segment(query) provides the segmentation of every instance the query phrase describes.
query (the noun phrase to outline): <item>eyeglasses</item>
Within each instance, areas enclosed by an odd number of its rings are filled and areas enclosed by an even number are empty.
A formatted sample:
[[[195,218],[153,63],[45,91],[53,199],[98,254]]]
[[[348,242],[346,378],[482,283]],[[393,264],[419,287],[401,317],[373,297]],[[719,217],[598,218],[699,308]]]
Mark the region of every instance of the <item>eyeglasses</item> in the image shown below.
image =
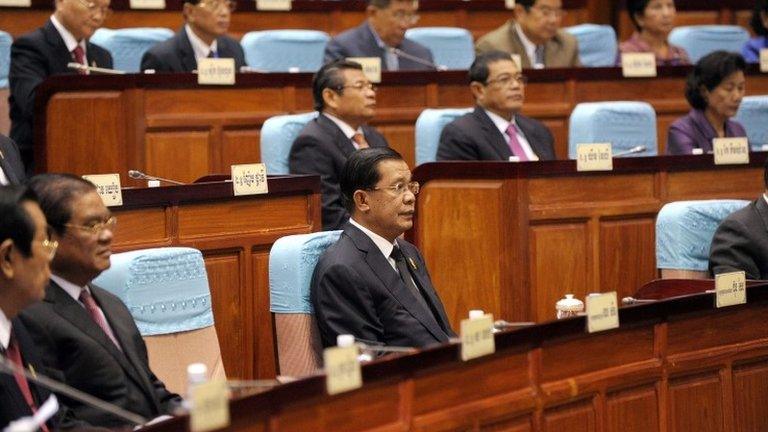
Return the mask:
[[[105,19],[112,15],[112,9],[109,8],[109,6],[102,6],[95,2],[90,1],[86,0],[78,0],[79,3],[88,10],[91,15],[93,15],[97,12],[101,13],[104,19]]]
[[[384,187],[376,187],[369,189],[374,191],[383,190],[388,190],[393,192],[396,196],[400,196],[404,194],[406,190],[408,190],[415,195],[418,195],[420,188],[420,184],[415,181],[406,183],[404,182],[400,182],[390,186]]]
[[[485,85],[498,84],[503,87],[510,85],[514,82],[523,85],[527,84],[528,80],[527,76],[520,74],[516,75],[502,75],[501,77],[485,81]]]
[[[374,91],[374,93],[377,89],[377,86],[375,84],[368,82],[357,82],[357,83],[350,85],[345,85],[339,86],[335,88],[338,92],[345,88],[352,88],[361,91],[364,89],[368,89]]]
[[[230,11],[228,12],[234,12],[237,7],[237,2],[233,0],[228,0],[220,1],[211,0],[207,1],[202,1],[196,5],[212,12],[218,11],[222,6]]]
[[[529,9],[534,9],[540,11],[538,12],[548,18],[552,17],[557,18],[562,18],[566,15],[566,11],[562,9],[558,8],[552,8],[544,6],[533,6]]]
[[[113,216],[105,221],[97,222],[87,225],[64,224],[64,226],[81,230],[90,232],[91,234],[96,235],[100,234],[104,229],[108,229],[113,232],[117,223],[117,218]]]
[[[52,240],[46,239],[41,241],[42,246],[46,253],[49,260],[53,259],[56,253],[58,246],[58,242]]]
[[[409,25],[413,25],[417,23],[420,19],[420,15],[406,12],[402,11],[398,11],[391,14],[393,18],[397,21],[402,22]]]

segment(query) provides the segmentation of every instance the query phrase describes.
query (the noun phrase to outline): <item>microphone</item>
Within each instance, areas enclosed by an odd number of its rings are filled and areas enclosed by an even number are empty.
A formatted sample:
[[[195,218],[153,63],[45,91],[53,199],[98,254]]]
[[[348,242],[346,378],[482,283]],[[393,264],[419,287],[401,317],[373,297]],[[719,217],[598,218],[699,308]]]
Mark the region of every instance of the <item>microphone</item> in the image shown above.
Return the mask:
[[[171,184],[176,185],[185,185],[185,183],[180,182],[173,180],[163,178],[149,175],[137,170],[128,170],[128,176],[133,179],[154,180]]]
[[[432,68],[438,71],[442,71],[447,70],[447,66],[438,65],[432,62],[423,59],[403,51],[395,47],[388,47],[387,49],[399,57],[407,59],[428,67]]]
[[[89,66],[85,65],[75,62],[69,62],[66,66],[70,69],[80,71],[85,71],[96,74],[107,74],[111,75],[126,74],[125,71],[113,69],[96,67],[97,66]]]
[[[641,153],[646,151],[647,147],[643,145],[639,145],[625,151],[614,154],[613,157],[619,157],[626,156],[628,155]]]
[[[657,302],[659,300],[651,299],[636,299],[632,297],[625,297],[621,299],[622,305],[644,304]]]

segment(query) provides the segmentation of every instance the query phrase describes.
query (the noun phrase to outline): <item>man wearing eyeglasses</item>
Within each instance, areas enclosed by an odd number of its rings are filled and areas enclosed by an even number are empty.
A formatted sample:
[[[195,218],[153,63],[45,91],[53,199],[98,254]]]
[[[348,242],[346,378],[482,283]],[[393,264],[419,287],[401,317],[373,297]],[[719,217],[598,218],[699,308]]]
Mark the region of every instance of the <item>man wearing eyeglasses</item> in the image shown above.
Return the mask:
[[[35,88],[49,76],[63,74],[73,74],[79,72],[68,68],[69,63],[106,68],[112,68],[113,64],[111,56],[108,51],[88,41],[94,32],[99,28],[110,13],[110,0],[55,0],[55,11],[45,25],[16,39],[11,48],[11,61],[9,75],[10,97],[9,97],[11,125],[10,137],[18,144],[27,175],[31,175],[33,167],[33,121]],[[88,74],[84,69],[79,73]]]
[[[417,42],[405,38],[405,32],[417,22],[420,17],[416,14],[418,2],[414,0],[368,0],[366,10],[367,20],[359,26],[341,33],[329,41],[325,50],[325,62],[352,57],[376,57],[381,59],[382,70],[394,71],[401,70],[428,70],[435,69],[433,56],[430,50]]]
[[[323,345],[334,347],[338,334],[351,334],[359,341],[370,344],[415,347],[423,347],[446,342],[455,335],[451,327],[439,296],[433,286],[423,258],[416,247],[401,238],[402,234],[412,227],[419,184],[412,180],[410,169],[400,154],[390,148],[370,148],[358,150],[350,156],[342,171],[340,181],[344,203],[351,216],[339,240],[322,254],[317,264],[312,278],[310,295]]]
[[[437,160],[506,160],[526,161],[549,160],[555,159],[552,134],[547,127],[538,121],[520,114],[523,104],[526,79],[508,53],[497,51],[491,51],[477,56],[469,70],[470,89],[476,101],[474,112],[468,113],[446,125],[442,131],[437,153]]]
[[[202,58],[234,58],[236,71],[245,65],[244,53],[239,43],[226,35],[230,24],[231,15],[236,7],[236,2],[232,0],[184,0],[183,11],[185,24],[175,36],[154,46],[143,55],[141,62],[141,71],[152,69],[157,72],[191,72],[197,69],[198,60]]]
[[[564,14],[561,0],[517,0],[515,5],[513,18],[503,25],[479,39],[476,44],[476,51],[480,53],[492,50],[499,50],[512,54],[519,55],[523,69],[540,68],[576,67],[580,66],[578,55],[578,44],[576,38],[560,28]]]
[[[180,402],[179,396],[168,391],[160,380],[150,371],[146,347],[127,307],[114,295],[92,284],[91,281],[110,266],[110,256],[116,220],[104,205],[93,184],[77,176],[61,174],[41,174],[30,179],[29,187],[36,193],[42,209],[52,230],[51,238],[59,243],[58,252],[51,263],[52,275],[43,301],[28,308],[20,316],[29,330],[47,366],[61,375],[67,384],[148,419],[172,412]],[[96,426],[113,427],[125,427],[125,422],[103,411],[76,401],[64,399],[78,418]]]

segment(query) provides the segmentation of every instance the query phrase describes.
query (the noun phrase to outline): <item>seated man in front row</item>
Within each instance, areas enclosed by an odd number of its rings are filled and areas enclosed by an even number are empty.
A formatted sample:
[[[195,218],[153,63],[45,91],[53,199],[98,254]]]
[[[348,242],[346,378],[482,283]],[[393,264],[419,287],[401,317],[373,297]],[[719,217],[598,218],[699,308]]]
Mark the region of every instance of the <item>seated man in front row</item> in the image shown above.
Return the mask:
[[[399,237],[412,226],[418,183],[411,181],[411,172],[400,154],[390,148],[370,148],[357,151],[350,156],[344,168],[340,180],[344,202],[351,216],[338,242],[328,248],[320,258],[312,278],[310,295],[324,347],[334,346],[338,334],[351,334],[361,342],[398,346],[422,347],[446,342],[455,335],[450,326],[440,299],[432,284],[423,259],[416,247]]]
[[[524,99],[524,89],[526,80],[509,54],[499,51],[491,51],[477,56],[469,71],[470,88],[477,104],[473,112],[464,115],[445,126],[441,134],[437,155],[437,160],[496,160],[507,161],[512,156],[516,156],[520,161],[555,160],[552,135],[547,127],[538,121],[520,114]]]

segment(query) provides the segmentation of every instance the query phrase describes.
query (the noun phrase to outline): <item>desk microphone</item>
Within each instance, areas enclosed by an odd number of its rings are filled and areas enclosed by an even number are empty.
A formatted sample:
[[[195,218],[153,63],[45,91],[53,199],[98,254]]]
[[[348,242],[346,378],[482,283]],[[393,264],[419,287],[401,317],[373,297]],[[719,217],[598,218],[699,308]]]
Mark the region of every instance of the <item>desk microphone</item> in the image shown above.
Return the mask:
[[[176,185],[185,185],[185,183],[180,182],[173,180],[163,178],[149,175],[137,170],[128,170],[128,176],[133,179],[154,180],[171,184]]]
[[[647,147],[643,145],[639,145],[639,146],[634,147],[625,151],[614,154],[613,157],[619,157],[626,156],[628,155],[641,153],[646,151]]]
[[[632,297],[625,297],[621,299],[622,305],[644,304],[657,302],[659,300],[653,299],[636,299]]]
[[[386,48],[392,53],[399,57],[410,60],[425,66],[429,67],[438,71],[442,71],[447,70],[447,66],[438,65],[432,62],[423,59],[403,51],[397,48],[393,47]]]
[[[74,62],[69,62],[66,66],[70,69],[80,71],[86,71],[90,73],[97,74],[117,75],[122,74],[126,74],[126,72],[121,70],[105,68],[102,68],[94,66],[89,66]]]

